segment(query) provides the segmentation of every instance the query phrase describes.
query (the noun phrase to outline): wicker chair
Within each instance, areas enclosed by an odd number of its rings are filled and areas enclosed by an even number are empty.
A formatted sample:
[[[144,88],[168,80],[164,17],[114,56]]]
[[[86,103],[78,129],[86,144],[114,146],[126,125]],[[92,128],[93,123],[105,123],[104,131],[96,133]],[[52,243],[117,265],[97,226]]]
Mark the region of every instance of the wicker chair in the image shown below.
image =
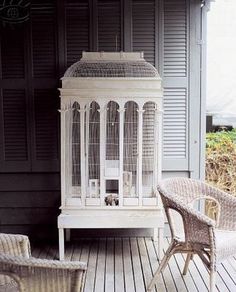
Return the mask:
[[[236,198],[205,183],[195,180],[184,178],[172,178],[161,181],[158,187],[166,214],[170,227],[172,240],[170,245],[165,254],[151,282],[148,287],[148,291],[152,291],[159,275],[166,266],[171,256],[176,253],[187,253],[185,265],[183,271],[184,276],[188,269],[188,265],[194,254],[199,256],[210,272],[210,292],[215,291],[215,278],[217,266],[220,262],[232,255],[236,254]],[[214,220],[203,214],[194,207],[195,203],[203,199],[212,200],[218,208],[218,213]],[[183,233],[179,232],[177,227],[181,225],[176,222],[176,217],[172,215],[177,212],[182,219]]]
[[[41,292],[71,292],[73,291],[82,292],[84,287],[85,274],[86,270],[86,264],[81,262],[70,262],[53,260],[39,259],[31,257],[29,240],[27,236],[21,235],[0,234],[0,291],[11,291],[30,292],[34,291]]]

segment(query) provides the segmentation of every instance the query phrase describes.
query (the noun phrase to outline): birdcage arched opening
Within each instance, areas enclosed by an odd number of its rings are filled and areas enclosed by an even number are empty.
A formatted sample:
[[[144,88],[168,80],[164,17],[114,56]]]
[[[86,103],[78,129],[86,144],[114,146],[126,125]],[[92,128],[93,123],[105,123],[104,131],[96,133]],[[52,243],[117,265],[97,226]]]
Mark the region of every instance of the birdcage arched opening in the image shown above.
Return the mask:
[[[133,101],[128,101],[124,107],[125,111],[124,116],[124,132],[123,145],[124,143],[123,150],[123,197],[138,197],[137,186],[137,177],[138,155],[138,104]]]
[[[155,187],[156,187],[155,183],[157,183],[155,176],[156,174],[157,162],[158,164],[157,157],[157,131],[158,127],[157,112],[157,105],[153,102],[146,102],[143,107],[143,135],[142,140],[143,138],[142,153],[142,193],[144,198],[151,197],[155,196]]]
[[[108,195],[111,193],[118,195],[119,191],[118,183],[120,172],[120,146],[120,121],[119,104],[114,101],[109,101],[107,105],[106,111],[106,143],[105,166],[105,180],[106,194]]]
[[[100,192],[100,105],[94,101],[89,104],[88,109],[86,113],[88,120],[86,123],[87,130],[86,133],[87,136],[85,140],[86,142],[86,163],[87,193],[87,198],[99,198]]]

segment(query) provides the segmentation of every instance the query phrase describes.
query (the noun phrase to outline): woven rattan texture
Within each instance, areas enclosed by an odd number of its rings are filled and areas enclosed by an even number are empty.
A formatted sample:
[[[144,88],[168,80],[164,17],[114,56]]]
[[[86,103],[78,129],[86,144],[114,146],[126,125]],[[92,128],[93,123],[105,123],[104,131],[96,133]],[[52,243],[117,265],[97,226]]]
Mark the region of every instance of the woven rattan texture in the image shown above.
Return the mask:
[[[0,275],[0,291],[11,292],[16,291],[33,292],[44,292],[48,291],[53,292],[70,292],[74,291],[79,292],[83,292],[86,269],[86,264],[82,262],[74,262],[40,259],[30,257],[30,245],[27,236],[18,235],[0,234]]]

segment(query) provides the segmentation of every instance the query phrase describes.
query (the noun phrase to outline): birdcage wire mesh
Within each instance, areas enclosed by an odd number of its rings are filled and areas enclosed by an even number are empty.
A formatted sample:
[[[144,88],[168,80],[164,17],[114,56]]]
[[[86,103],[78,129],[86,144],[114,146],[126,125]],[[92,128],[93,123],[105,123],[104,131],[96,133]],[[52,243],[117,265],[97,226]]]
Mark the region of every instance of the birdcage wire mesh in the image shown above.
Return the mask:
[[[98,196],[99,194],[99,190],[100,168],[100,111],[99,113],[100,108],[98,104],[98,103],[93,101],[90,105],[89,109],[90,110],[86,113],[89,114],[88,125],[86,125],[88,132],[88,139],[87,143],[88,143],[87,147],[88,151],[88,183],[89,191],[86,196]],[[91,184],[92,180],[96,184],[96,188],[95,193],[91,194]]]
[[[156,115],[155,107],[155,103],[153,102],[148,102],[144,104],[143,109],[144,110],[143,117],[143,137],[142,160],[142,173],[143,197],[148,197],[152,196],[153,186],[154,170],[154,166],[155,160],[154,162],[155,155],[154,157],[155,145],[155,127],[157,127],[157,125],[155,125],[155,113]]]
[[[118,161],[119,159],[119,131],[119,114],[118,109],[119,111],[119,106],[116,102],[112,101],[110,101],[107,106],[106,128],[106,160],[111,160]]]
[[[80,111],[80,106],[76,101],[73,105],[72,111],[70,111],[70,118],[68,119],[72,126],[70,131],[68,132],[70,133],[69,138],[69,145],[71,145],[72,146],[67,149],[72,149],[72,153],[71,157],[72,163],[72,175],[71,173],[72,179],[72,187],[74,187],[74,191],[78,193],[80,196],[81,178],[81,155],[80,130],[80,114],[79,109]]]
[[[70,66],[67,70],[64,75],[66,77],[159,77],[157,70],[152,65],[145,61],[109,61],[109,62],[105,60],[101,61],[90,61],[79,61]]]

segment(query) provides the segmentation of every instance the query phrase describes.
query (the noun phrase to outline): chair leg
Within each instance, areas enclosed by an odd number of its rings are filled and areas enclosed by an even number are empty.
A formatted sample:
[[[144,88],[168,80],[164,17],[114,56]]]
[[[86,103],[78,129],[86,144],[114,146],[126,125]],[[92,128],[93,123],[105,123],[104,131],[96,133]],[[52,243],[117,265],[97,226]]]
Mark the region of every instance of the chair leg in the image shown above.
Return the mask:
[[[216,290],[216,285],[215,287],[216,281],[216,271],[212,270],[210,270],[210,292],[215,292]]]
[[[188,270],[190,260],[192,259],[192,253],[188,253],[187,256],[185,263],[185,265],[183,271],[183,275],[186,275]]]
[[[160,274],[162,270],[164,270],[169,260],[173,253],[174,245],[174,243],[172,242],[165,254],[160,264],[151,281],[149,285],[148,284],[147,292],[151,292],[153,289],[157,281],[157,279]]]

